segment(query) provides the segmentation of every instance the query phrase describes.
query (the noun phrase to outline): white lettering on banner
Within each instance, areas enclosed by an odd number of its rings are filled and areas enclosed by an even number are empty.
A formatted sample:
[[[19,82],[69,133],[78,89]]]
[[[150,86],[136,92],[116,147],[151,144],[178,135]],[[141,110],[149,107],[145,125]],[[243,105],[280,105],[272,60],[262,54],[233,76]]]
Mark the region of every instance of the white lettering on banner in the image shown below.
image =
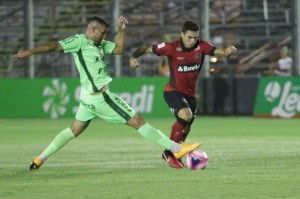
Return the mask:
[[[290,118],[294,116],[298,110],[299,113],[300,109],[300,95],[299,93],[291,92],[292,83],[289,81],[285,83],[278,106],[274,107],[272,111],[272,115],[281,117]]]
[[[128,92],[116,93],[127,103],[137,112],[145,112],[149,113],[152,112],[153,98],[154,97],[153,94],[155,88],[154,85],[143,85],[141,90],[142,91],[131,94]]]
[[[264,94],[267,100],[267,101],[272,102],[274,101],[279,97],[281,89],[280,84],[278,82],[274,81],[275,82],[269,82],[267,86],[266,85]]]

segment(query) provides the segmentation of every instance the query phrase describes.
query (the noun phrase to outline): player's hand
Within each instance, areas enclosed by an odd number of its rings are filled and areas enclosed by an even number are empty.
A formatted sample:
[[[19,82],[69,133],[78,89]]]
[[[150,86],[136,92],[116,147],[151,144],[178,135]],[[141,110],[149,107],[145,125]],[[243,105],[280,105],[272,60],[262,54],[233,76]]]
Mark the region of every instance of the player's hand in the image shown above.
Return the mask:
[[[228,46],[225,50],[225,57],[231,57],[229,56],[233,55],[237,53],[237,49],[232,45]]]
[[[17,54],[13,55],[14,60],[17,60],[26,58],[30,56],[31,54],[28,50],[24,50],[20,49]]]
[[[121,15],[118,20],[118,29],[121,30],[125,30],[126,26],[127,26],[128,22],[127,18]]]
[[[139,66],[138,62],[136,58],[130,57],[130,66],[131,68],[135,68],[139,67]]]

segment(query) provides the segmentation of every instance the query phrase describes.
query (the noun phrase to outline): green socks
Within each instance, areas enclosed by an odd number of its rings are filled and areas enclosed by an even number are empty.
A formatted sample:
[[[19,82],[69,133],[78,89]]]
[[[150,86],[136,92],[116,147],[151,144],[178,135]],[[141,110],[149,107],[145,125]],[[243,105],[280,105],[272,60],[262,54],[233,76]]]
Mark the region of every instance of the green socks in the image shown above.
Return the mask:
[[[45,160],[50,157],[50,156],[56,152],[72,139],[75,137],[73,133],[70,128],[66,128],[58,134],[48,146],[42,153],[40,156],[41,158]]]
[[[172,141],[163,133],[157,129],[156,129],[146,122],[143,126],[138,129],[138,131],[141,135],[147,139],[152,141],[160,145],[166,149],[168,149],[172,151],[172,152],[176,152],[180,151],[181,147],[181,145]],[[42,153],[39,157],[41,157],[44,161],[56,152],[66,144],[72,139],[75,137],[73,133],[70,128],[66,128],[57,135]]]
[[[138,129],[138,131],[141,135],[147,139],[152,141],[162,146],[166,149],[170,149],[174,142],[170,140],[167,136],[157,129],[156,129],[149,124],[147,123],[146,122],[143,126]]]

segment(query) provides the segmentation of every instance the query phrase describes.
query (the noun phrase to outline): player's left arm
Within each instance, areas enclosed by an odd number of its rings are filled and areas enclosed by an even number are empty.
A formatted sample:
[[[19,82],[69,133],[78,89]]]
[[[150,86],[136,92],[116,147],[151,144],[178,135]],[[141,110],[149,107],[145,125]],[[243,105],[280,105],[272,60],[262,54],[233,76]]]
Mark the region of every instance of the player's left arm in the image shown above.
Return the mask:
[[[214,56],[218,56],[228,58],[232,55],[236,54],[237,53],[237,49],[232,45],[228,46],[227,48],[223,49],[221,49],[217,48],[214,52]]]
[[[118,20],[118,32],[115,40],[116,46],[113,51],[113,54],[122,55],[124,53],[126,40],[126,34],[125,30],[128,23],[128,19],[123,16],[120,16]]]

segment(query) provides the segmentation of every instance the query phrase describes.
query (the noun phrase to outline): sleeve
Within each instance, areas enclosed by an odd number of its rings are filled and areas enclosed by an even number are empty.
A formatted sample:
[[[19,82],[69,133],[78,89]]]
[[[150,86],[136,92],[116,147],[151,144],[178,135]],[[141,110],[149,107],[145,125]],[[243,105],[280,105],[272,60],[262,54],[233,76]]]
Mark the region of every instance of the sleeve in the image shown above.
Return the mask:
[[[112,54],[112,53],[116,46],[116,43],[110,41],[104,40],[102,40],[102,44],[101,44],[103,48],[104,54]]]
[[[152,51],[159,56],[170,56],[172,54],[173,50],[172,45],[168,43],[162,42],[164,43],[162,43],[155,45],[152,46]]]
[[[214,50],[215,52],[216,47],[210,43],[205,41],[201,41],[200,43],[202,51],[205,55],[209,55],[213,56],[214,54]]]
[[[73,36],[72,36],[68,38],[64,39],[60,41],[59,42],[63,49],[65,53],[76,52],[78,52],[80,50],[81,44],[82,43],[80,37],[76,35],[75,35]]]

